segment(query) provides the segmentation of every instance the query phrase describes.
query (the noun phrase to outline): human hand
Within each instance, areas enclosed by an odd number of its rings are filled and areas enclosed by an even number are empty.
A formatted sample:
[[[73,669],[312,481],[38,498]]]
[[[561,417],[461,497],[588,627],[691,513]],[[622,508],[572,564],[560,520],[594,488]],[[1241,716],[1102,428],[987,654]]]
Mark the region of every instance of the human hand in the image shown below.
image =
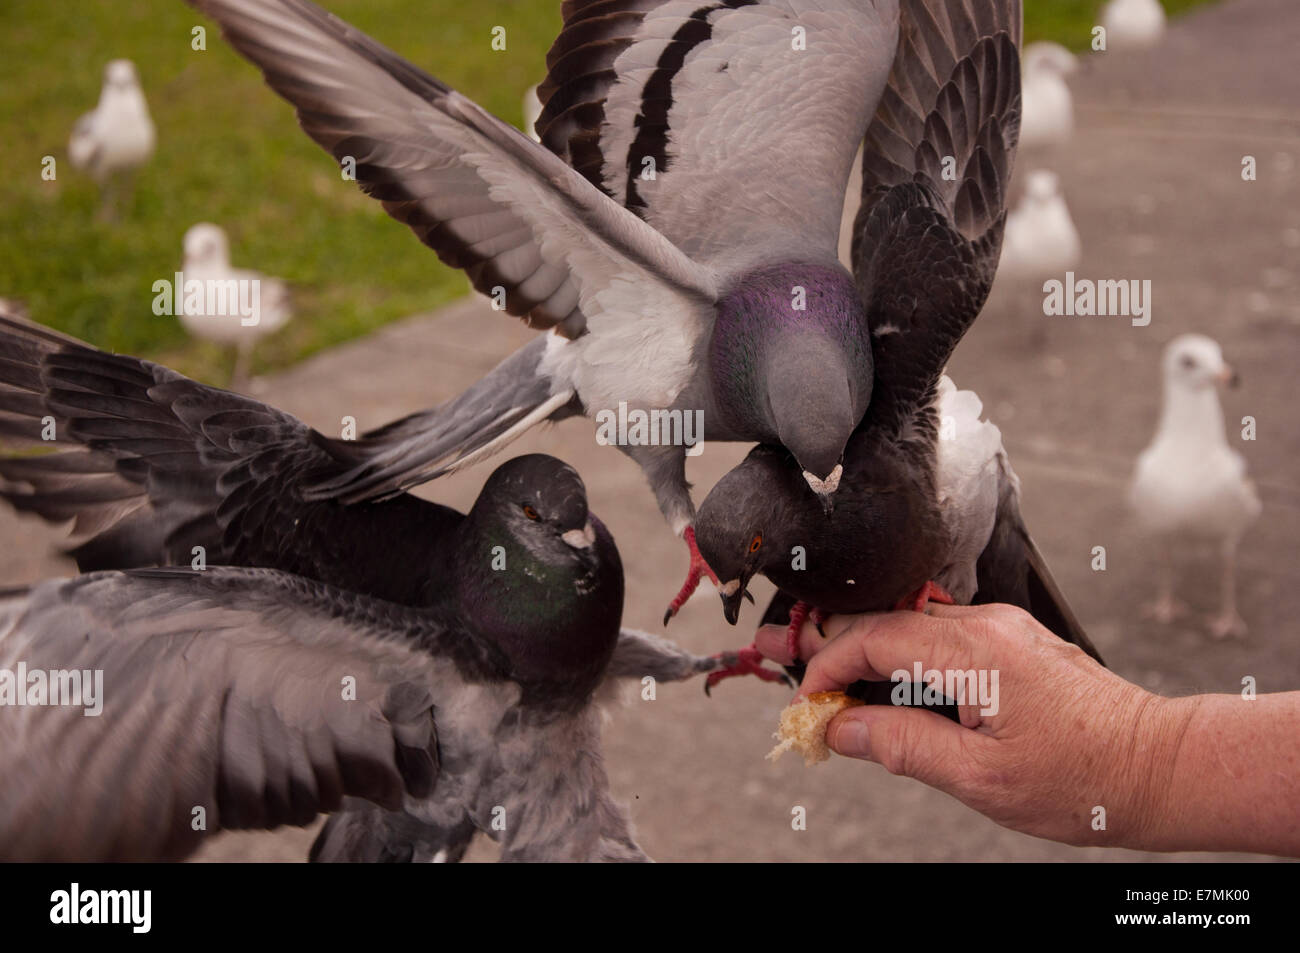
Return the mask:
[[[931,605],[931,614],[900,612],[831,617],[823,623],[824,639],[810,622],[800,631],[799,652],[809,665],[799,693],[843,689],[857,680],[888,680],[898,670],[912,677],[914,662],[926,670],[972,670],[998,674],[996,714],[982,714],[979,703],[959,705],[960,725],[932,712],[886,705],[855,707],[841,713],[827,726],[827,744],[840,755],[878,762],[892,773],[912,777],[946,792],[1008,828],[1072,844],[1141,846],[1162,841],[1178,740],[1194,713],[1196,699],[1165,699],[1127,682],[1047,630],[1023,610],[1003,605],[971,607]],[[757,646],[769,659],[789,665],[783,627],[767,626],[759,630]]]

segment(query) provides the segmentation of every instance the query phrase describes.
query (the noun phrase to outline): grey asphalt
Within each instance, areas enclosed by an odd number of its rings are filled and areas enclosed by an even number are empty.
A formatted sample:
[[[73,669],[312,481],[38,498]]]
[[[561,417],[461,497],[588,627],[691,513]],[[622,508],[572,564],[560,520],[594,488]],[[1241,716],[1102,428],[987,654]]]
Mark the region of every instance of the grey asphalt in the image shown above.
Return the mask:
[[[1038,287],[1000,284],[949,368],[958,385],[978,391],[1004,438],[1024,485],[1025,516],[1068,596],[1112,668],[1158,693],[1236,692],[1249,674],[1263,692],[1300,689],[1300,477],[1294,387],[1300,363],[1300,302],[1296,265],[1300,247],[1300,75],[1290,65],[1300,44],[1300,5],[1292,0],[1238,0],[1202,10],[1174,23],[1163,45],[1146,55],[1092,54],[1074,81],[1078,128],[1073,142],[1054,153],[1020,156],[1019,171],[1046,166],[1058,172],[1085,247],[1079,277],[1152,279],[1154,315],[1148,328],[1132,327],[1127,319],[1044,317]],[[661,861],[1041,860],[1062,861],[1251,859],[1246,855],[1156,854],[1064,846],[1004,830],[942,794],[869,765],[837,759],[809,770],[792,757],[774,765],[763,760],[787,693],[779,687],[736,679],[705,699],[699,683],[660,687],[653,702],[632,693],[612,711],[605,746],[615,792],[628,804],[644,849]],[[1156,578],[1123,505],[1124,484],[1156,421],[1159,352],[1173,336],[1191,330],[1212,334],[1242,373],[1243,387],[1225,397],[1230,436],[1244,414],[1258,419],[1258,440],[1237,443],[1261,489],[1265,513],[1243,542],[1240,594],[1250,633],[1244,640],[1212,641],[1198,616],[1165,627],[1142,621],[1139,610]],[[349,414],[365,429],[454,395],[533,334],[474,298],[430,315],[407,320],[260,382],[257,395],[332,434]],[[625,625],[654,630],[685,569],[684,546],[665,529],[638,469],[616,451],[596,445],[592,423],[580,419],[534,432],[516,443],[514,452],[546,451],[570,461],[586,479],[593,504],[619,542],[629,576]],[[73,571],[55,550],[63,534],[0,511],[0,580],[9,585]],[[670,626],[669,634],[696,652],[713,652],[747,643],[758,614],[754,609],[732,630],[707,586]],[[219,836],[200,859],[303,860],[315,830]],[[1214,563],[1189,552],[1178,593],[1204,615],[1214,610]],[[698,498],[747,448],[712,444],[690,464]],[[424,495],[465,508],[490,467],[482,467],[421,489]],[[1259,180],[1242,182],[1242,156],[1257,156]],[[1092,549],[1107,548],[1107,570],[1092,571]],[[791,829],[796,805],[807,811],[807,830]],[[481,842],[471,859],[492,859],[494,847]],[[760,608],[771,590],[755,586]]]

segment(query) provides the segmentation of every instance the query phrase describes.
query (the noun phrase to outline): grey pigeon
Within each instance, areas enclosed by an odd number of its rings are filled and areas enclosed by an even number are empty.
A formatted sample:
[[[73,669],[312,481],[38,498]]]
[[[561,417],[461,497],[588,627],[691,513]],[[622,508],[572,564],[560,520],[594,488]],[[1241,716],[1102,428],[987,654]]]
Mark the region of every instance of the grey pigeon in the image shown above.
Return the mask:
[[[903,4],[903,23],[894,70],[864,149],[862,205],[855,220],[854,267],[871,324],[876,376],[871,409],[849,442],[840,489],[829,514],[799,475],[799,466],[782,447],[760,446],[713,488],[701,507],[697,523],[700,551],[720,576],[726,616],[734,624],[749,578],[760,572],[798,601],[790,620],[791,643],[806,612],[839,613],[923,606],[933,595],[963,603],[992,588],[1025,601],[1029,588],[1046,590],[1055,613],[1073,619],[1018,517],[1018,486],[995,426],[980,419],[982,407],[973,392],[958,391],[941,373],[955,345],[983,308],[994,273],[1005,219],[1005,197],[1017,138],[1020,96],[1018,61],[1021,15],[1019,2],[967,5],[912,0]],[[756,650],[749,648],[735,671],[713,673],[711,683],[732,674],[761,671]],[[986,570],[994,575],[981,583],[977,564],[991,544]],[[1088,645],[1076,622],[1059,634]]]
[[[565,3],[565,25],[549,55],[536,143],[372,40],[304,0],[190,0],[220,23],[230,44],[262,69],[270,85],[295,106],[305,131],[342,163],[355,160],[357,182],[449,264],[466,270],[476,288],[548,334],[527,345],[454,400],[379,430],[350,446],[354,467],[313,487],[313,495],[353,501],[384,495],[477,461],[541,421],[630,410],[676,413],[643,443],[619,442],[644,469],[667,521],[691,548],[691,570],[670,616],[707,571],[695,547],[680,414],[701,413],[703,439],[775,442],[792,450],[811,486],[827,496],[837,487],[844,447],[871,397],[871,348],[859,290],[836,258],[839,223],[852,160],[889,73],[898,34],[897,1],[728,0],[696,6],[641,0]]]
[[[450,615],[469,640],[503,645],[511,657],[507,672],[528,705],[551,706],[586,697],[603,676],[680,680],[718,665],[644,633],[618,629],[623,587],[616,552],[598,520],[587,512],[583,483],[571,469],[550,457],[530,456],[510,461],[494,472],[470,515],[404,494],[374,504],[302,500],[303,483],[340,466],[324,448],[331,444],[297,420],[252,399],[206,387],[147,361],[104,353],[51,332],[0,317],[0,435],[69,452],[0,457],[0,494],[17,507],[58,523],[71,519],[84,542],[71,552],[83,570],[174,564],[195,565],[197,546],[205,563],[280,569],[357,595]],[[376,843],[350,833],[350,853],[337,845],[342,833],[367,823],[367,816],[347,811],[333,817],[317,851],[325,860],[418,857],[417,844],[436,844],[431,853],[456,859],[476,830],[471,818],[440,826],[407,816],[383,819],[392,836],[418,829],[418,840]],[[616,632],[612,658],[600,647],[611,625]],[[539,531],[550,549],[526,542]],[[572,557],[590,570],[573,577]],[[560,559],[555,571],[542,564],[548,555]],[[575,637],[589,626],[595,641]],[[503,521],[520,531],[500,532]]]
[[[615,563],[605,565],[615,617],[517,641],[482,633],[446,609],[410,609],[269,569],[157,569],[99,573],[0,593],[0,669],[26,674],[26,703],[0,706],[0,761],[7,779],[0,793],[0,856],[7,860],[170,860],[185,857],[215,830],[303,825],[355,795],[439,830],[471,825],[498,836],[506,860],[643,860],[624,813],[611,799],[599,749],[600,714],[589,698],[615,646],[622,580]],[[500,511],[489,538],[538,549],[535,563],[552,577],[535,585],[541,593],[567,572],[570,590],[614,549],[603,537],[593,557],[566,545],[552,526]],[[61,704],[37,704],[33,678],[43,672],[99,673],[102,710],[92,715],[80,696],[61,695]],[[579,687],[563,663],[581,652],[599,660]],[[531,672],[527,684],[510,676],[517,667]],[[551,685],[546,668],[564,677]]]

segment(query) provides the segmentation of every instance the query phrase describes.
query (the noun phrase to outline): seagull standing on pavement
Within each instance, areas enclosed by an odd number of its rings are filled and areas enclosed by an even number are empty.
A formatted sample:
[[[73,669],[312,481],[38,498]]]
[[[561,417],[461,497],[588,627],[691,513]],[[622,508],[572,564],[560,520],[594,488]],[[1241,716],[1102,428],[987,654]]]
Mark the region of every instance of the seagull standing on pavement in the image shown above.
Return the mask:
[[[1164,390],[1162,412],[1154,439],[1139,457],[1128,497],[1140,529],[1163,549],[1157,597],[1148,613],[1160,623],[1169,623],[1184,610],[1174,596],[1174,555],[1182,543],[1210,541],[1219,548],[1222,560],[1220,609],[1208,622],[1210,633],[1218,638],[1244,635],[1247,628],[1236,607],[1236,556],[1241,536],[1261,512],[1261,504],[1242,457],[1228,445],[1218,386],[1236,386],[1238,376],[1224,360],[1219,344],[1202,334],[1184,334],[1169,343],[1163,357]]]
[[[73,166],[86,172],[102,187],[100,218],[109,221],[115,216],[118,202],[124,204],[130,197],[131,175],[153,155],[156,138],[155,131],[134,65],[130,60],[118,59],[107,64],[99,103],[94,110],[82,116],[75,125],[69,142],[68,153]]]
[[[1056,146],[1068,141],[1073,132],[1073,98],[1065,78],[1077,71],[1077,57],[1059,43],[1039,42],[1026,46],[1022,56],[1023,79],[1022,84],[1022,117],[1020,135],[1021,149]]]
[[[1077,265],[1081,256],[1081,241],[1059,188],[1059,180],[1055,172],[1036,170],[1028,174],[1024,196],[1008,216],[998,274],[1018,279],[1037,279],[1061,274]]]
[[[198,281],[204,293],[201,308],[183,308],[178,316],[185,329],[196,337],[235,348],[236,358],[230,384],[232,389],[240,390],[247,386],[253,348],[258,340],[279,330],[290,318],[291,310],[287,286],[279,279],[264,277],[256,271],[231,268],[228,238],[222,228],[209,223],[199,223],[188,229],[183,240],[183,282]],[[254,287],[255,282],[256,313],[245,314],[240,305],[253,299]],[[220,296],[208,297],[208,289],[223,289]]]

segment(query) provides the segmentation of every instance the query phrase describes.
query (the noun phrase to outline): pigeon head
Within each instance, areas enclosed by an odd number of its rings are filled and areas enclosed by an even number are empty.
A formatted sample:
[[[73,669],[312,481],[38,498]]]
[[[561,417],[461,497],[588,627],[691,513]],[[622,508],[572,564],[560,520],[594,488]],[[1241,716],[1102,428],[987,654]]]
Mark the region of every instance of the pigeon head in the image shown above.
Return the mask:
[[[618,637],[623,604],[623,573],[617,549],[607,529],[588,509],[584,483],[575,471],[557,458],[536,454],[514,458],[498,467],[487,480],[463,526],[464,540],[455,570],[461,607],[478,632],[501,650],[509,663],[511,677],[525,685],[525,697],[535,703],[582,704],[603,675]]]
[[[741,600],[748,596],[747,585],[754,575],[763,573],[781,561],[792,559],[789,543],[792,532],[805,525],[814,525],[825,518],[801,479],[799,466],[782,448],[760,445],[716,484],[700,506],[695,523],[696,541],[701,554],[719,578],[725,617],[731,625],[737,622]]]
[[[530,552],[547,562],[579,559],[592,550],[596,534],[589,514],[584,483],[576,472],[562,461],[546,455],[534,454],[515,458],[497,468],[485,484],[472,512],[504,528]]]
[[[849,274],[838,266],[786,263],[750,273],[719,300],[717,317],[710,343],[709,366],[718,400],[718,409],[731,431],[788,448],[809,486],[826,500],[838,489],[846,443],[867,409],[872,389],[872,357],[864,306]]]
[[[198,223],[186,231],[183,241],[183,252],[185,265],[190,267],[199,266],[227,266],[229,261],[228,241],[224,232],[219,226],[208,223]]]
[[[1235,386],[1239,383],[1239,376],[1233,368],[1224,361],[1221,349],[1217,342],[1206,336],[1197,334],[1183,334],[1171,341],[1166,348],[1163,360],[1163,373],[1168,387],[1189,391],[1200,391],[1220,385]]]

